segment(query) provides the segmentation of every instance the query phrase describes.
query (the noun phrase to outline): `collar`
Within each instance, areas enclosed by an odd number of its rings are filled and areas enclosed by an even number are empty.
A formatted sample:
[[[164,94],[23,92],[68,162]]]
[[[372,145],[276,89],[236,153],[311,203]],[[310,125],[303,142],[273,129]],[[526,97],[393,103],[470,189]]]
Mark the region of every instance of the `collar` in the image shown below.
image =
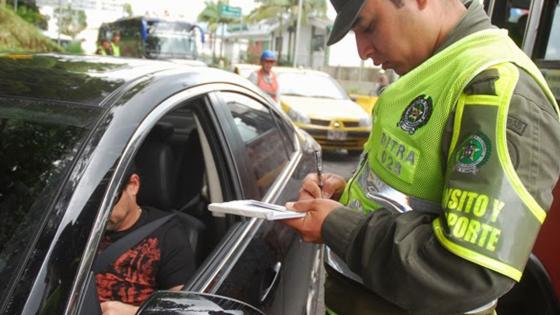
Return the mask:
[[[471,34],[485,29],[496,28],[495,26],[491,24],[490,19],[487,15],[482,6],[478,0],[463,0],[463,3],[467,9],[466,13],[455,27],[449,34],[444,43],[438,48],[434,54],[439,52],[459,40]]]

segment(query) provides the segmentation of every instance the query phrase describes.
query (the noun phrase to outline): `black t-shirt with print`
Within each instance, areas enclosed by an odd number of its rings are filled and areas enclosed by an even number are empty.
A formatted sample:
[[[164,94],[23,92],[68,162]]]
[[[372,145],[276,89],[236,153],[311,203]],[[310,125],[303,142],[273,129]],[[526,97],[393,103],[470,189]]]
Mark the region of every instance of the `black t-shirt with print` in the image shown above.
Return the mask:
[[[195,266],[194,257],[182,224],[177,217],[172,217],[169,221],[155,230],[147,237],[120,256],[107,270],[96,275],[97,288],[98,296],[101,302],[108,301],[120,301],[128,304],[139,305],[144,301],[155,291],[159,289],[163,290],[184,284],[193,273]],[[139,220],[128,230],[116,232],[107,232],[101,244],[99,253],[114,242],[147,223],[154,221],[169,214],[154,208],[143,207]]]

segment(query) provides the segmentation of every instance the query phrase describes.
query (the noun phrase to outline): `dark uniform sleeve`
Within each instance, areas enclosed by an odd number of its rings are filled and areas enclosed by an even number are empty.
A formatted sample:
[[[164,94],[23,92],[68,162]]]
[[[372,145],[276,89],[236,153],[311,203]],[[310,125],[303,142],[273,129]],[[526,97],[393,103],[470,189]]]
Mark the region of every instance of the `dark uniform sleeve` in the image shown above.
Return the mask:
[[[161,262],[157,277],[158,288],[163,290],[172,288],[179,285],[184,285],[193,274],[195,270],[195,265],[194,256],[186,234],[182,231],[182,226],[174,217],[173,221],[166,224],[167,229],[162,236],[162,243]]]
[[[435,237],[431,224],[437,216],[417,211],[398,214],[382,209],[366,215],[345,208],[339,208],[332,212],[325,221],[322,232],[325,243],[336,253],[345,260],[351,269],[361,275],[367,287],[379,295],[405,309],[424,314],[440,314],[461,313],[484,305],[506,293],[515,284],[512,279],[468,261],[446,250]],[[560,147],[560,128],[555,111],[536,84],[527,74],[520,70],[520,79],[516,86],[508,114],[507,137],[509,153],[518,174],[527,189],[544,209],[548,209],[552,201],[552,190],[559,174],[557,159]],[[483,76],[474,79],[469,86],[477,90],[493,87]]]

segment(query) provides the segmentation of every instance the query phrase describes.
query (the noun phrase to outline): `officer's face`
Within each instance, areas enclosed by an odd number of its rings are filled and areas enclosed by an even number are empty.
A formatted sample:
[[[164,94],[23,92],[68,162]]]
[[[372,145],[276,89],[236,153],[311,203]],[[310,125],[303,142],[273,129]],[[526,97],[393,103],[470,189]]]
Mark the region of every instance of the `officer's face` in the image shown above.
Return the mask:
[[[401,75],[408,72],[430,57],[434,49],[437,32],[433,27],[436,23],[431,16],[431,10],[426,10],[430,1],[420,0],[366,0],[366,3],[360,12],[353,28],[356,38],[358,52],[363,61],[371,58],[376,65],[381,65],[383,69],[391,68]]]

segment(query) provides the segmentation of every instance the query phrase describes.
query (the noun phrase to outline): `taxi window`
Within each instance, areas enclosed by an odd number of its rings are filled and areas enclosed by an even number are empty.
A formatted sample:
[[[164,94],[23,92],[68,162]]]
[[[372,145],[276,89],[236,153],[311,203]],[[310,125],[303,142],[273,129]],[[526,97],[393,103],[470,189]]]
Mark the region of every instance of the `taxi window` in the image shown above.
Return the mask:
[[[265,106],[259,102],[246,96],[236,93],[223,93],[222,95],[233,117],[234,123],[240,136],[244,143],[251,168],[261,197],[265,195],[269,188],[287,163],[288,159],[288,155],[282,133],[273,118],[271,111]]]

